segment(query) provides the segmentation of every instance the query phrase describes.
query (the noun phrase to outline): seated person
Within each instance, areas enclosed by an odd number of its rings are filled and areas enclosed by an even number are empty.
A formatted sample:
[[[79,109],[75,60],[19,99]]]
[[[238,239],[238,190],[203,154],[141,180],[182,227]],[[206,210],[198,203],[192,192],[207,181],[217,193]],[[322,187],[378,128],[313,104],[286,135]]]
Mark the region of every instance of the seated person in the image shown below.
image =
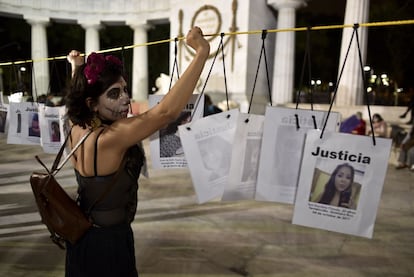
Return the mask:
[[[387,132],[388,128],[387,124],[380,114],[376,113],[377,114],[374,114],[372,118],[373,128],[373,132],[376,137],[387,137]],[[367,136],[372,134],[372,130],[368,130]]]
[[[400,151],[398,160],[398,164],[395,169],[401,169],[409,167],[410,171],[414,171],[414,127],[412,127],[411,130],[406,136],[402,142],[400,147]]]
[[[357,134],[361,135],[365,135],[366,131],[366,124],[365,120],[362,119],[362,114],[361,112],[357,112],[357,113],[344,120],[341,124],[340,128],[340,132],[347,133]]]

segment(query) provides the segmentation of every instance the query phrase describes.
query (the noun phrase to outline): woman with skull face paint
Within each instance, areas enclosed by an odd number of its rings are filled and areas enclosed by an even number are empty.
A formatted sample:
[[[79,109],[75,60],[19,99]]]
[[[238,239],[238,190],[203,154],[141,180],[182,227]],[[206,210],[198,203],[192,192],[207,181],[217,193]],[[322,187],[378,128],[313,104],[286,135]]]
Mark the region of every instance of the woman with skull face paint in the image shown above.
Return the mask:
[[[68,61],[75,67],[70,90],[66,98],[67,115],[72,125],[70,136],[71,148],[90,130],[93,131],[71,158],[77,179],[80,206],[85,212],[102,193],[121,164],[125,155],[126,163],[117,176],[116,182],[102,200],[97,203],[89,214],[94,225],[78,243],[72,245],[67,241],[66,266],[66,277],[79,276],[138,276],[135,261],[133,233],[130,224],[136,214],[138,179],[143,161],[143,154],[137,145],[144,139],[176,119],[189,100],[195,87],[209,55],[210,47],[200,28],[194,26],[186,35],[186,43],[196,51],[194,57],[184,73],[158,105],[139,115],[132,117],[127,117],[130,106],[130,99],[120,60],[115,57],[93,53],[89,55],[85,64],[78,51],[72,51],[68,56]]]

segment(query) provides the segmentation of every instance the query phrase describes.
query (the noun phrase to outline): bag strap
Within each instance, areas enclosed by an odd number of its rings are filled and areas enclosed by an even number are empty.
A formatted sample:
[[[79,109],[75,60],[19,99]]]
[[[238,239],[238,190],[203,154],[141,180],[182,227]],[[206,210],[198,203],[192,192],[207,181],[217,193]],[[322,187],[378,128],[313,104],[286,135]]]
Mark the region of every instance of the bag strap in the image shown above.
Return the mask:
[[[36,154],[35,159],[43,166],[50,175],[56,175],[65,164],[92,132],[92,130],[88,130],[88,131],[78,142],[72,149],[61,163],[59,164],[68,140],[71,134],[72,128],[71,128],[67,136],[56,157],[50,171],[46,166],[40,159]],[[87,215],[89,216],[90,212],[96,204],[103,200],[104,198],[109,192],[117,180],[122,168],[125,166],[126,162],[126,153],[125,153],[117,171],[113,177],[110,184],[106,188],[101,194],[90,206],[87,211]]]
[[[92,132],[92,130],[87,130],[89,131],[85,134],[83,136],[78,142],[72,149],[61,163],[59,165],[60,160],[62,156],[72,129],[71,129],[66,137],[64,142],[59,151],[52,166],[51,171],[53,175],[57,174],[60,170],[66,163],[76,151],[82,144]]]
[[[59,163],[61,159],[68,140],[71,134],[71,133],[73,126],[72,127],[66,137],[64,142],[61,147],[54,161],[51,169],[49,170],[47,166],[41,161],[38,155],[35,155],[35,159],[44,167],[48,174],[52,175],[56,175],[65,164],[86,139],[92,132],[92,130],[88,130],[88,131],[79,141],[68,154],[65,158],[63,162],[60,164]]]

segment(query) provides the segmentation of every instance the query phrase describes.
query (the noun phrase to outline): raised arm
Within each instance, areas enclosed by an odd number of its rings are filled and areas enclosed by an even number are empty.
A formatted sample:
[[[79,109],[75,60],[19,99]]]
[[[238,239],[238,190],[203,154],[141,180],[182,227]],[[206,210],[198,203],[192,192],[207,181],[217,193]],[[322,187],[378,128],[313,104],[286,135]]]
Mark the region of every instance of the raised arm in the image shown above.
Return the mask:
[[[77,68],[78,67],[84,63],[84,57],[80,52],[76,50],[73,50],[68,54],[67,59],[68,61],[71,65],[72,75],[71,73],[72,78]]]
[[[124,147],[128,147],[144,139],[163,127],[170,122],[176,119],[189,100],[193,92],[201,74],[210,51],[210,45],[204,38],[200,28],[194,27],[188,33],[186,37],[186,43],[195,50],[195,56],[180,78],[171,89],[156,106],[141,114],[135,117],[117,121],[111,125],[108,136],[114,135],[113,140],[121,143]]]

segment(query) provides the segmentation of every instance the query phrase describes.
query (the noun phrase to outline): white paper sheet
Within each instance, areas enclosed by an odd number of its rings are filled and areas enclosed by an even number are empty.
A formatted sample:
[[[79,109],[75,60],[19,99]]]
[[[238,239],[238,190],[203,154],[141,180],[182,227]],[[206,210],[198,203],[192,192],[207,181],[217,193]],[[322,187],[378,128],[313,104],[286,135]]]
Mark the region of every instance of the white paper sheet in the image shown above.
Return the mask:
[[[9,113],[10,117],[7,140],[7,144],[19,144],[36,145],[40,145],[40,125],[38,111],[38,104],[34,102],[25,102],[17,103],[11,102],[9,105],[10,111]]]
[[[234,139],[235,130],[239,111],[235,109],[205,117],[194,122],[179,126],[179,130],[183,145],[184,150],[197,198],[198,203],[203,203],[216,198],[221,198],[227,182],[230,166],[232,146]]]
[[[314,116],[317,128],[321,129],[326,120],[327,112],[296,109],[280,107],[267,107],[265,114],[263,137],[255,200],[268,201],[293,204],[295,197],[303,147],[306,131],[315,128],[313,118]],[[340,122],[340,114],[332,111],[326,126],[326,130],[335,131],[338,129]]]
[[[41,144],[45,153],[49,153],[54,154],[58,153],[64,139],[61,132],[63,120],[60,115],[65,112],[65,106],[57,107],[50,107],[43,105],[39,105],[39,117],[41,132]]]
[[[308,130],[306,137],[304,151],[292,223],[305,226],[359,236],[372,238],[376,216],[387,168],[391,145],[391,139],[377,138],[375,147],[371,137],[325,131],[321,140],[319,130]],[[344,206],[339,204],[344,193],[340,197],[330,198],[327,204],[322,204],[321,197],[336,167],[344,165],[353,167],[354,175],[353,182],[345,203],[351,203]],[[336,188],[341,185],[333,182]]]
[[[187,123],[191,115],[193,121],[203,117],[204,101],[204,97],[201,97],[196,107],[195,105],[199,96],[198,94],[194,94],[191,98],[178,119],[170,124],[165,128],[160,130],[150,137],[150,146],[152,167],[157,169],[178,168],[183,168],[187,167],[187,162],[185,158],[178,130],[179,125]],[[165,95],[149,95],[149,108],[153,107],[159,103],[164,96]]]
[[[258,169],[259,165],[260,153],[263,131],[264,117],[263,115],[246,114],[240,114],[238,119],[232,151],[232,156],[230,169],[227,183],[224,190],[222,201],[229,201],[254,199],[255,195]]]

